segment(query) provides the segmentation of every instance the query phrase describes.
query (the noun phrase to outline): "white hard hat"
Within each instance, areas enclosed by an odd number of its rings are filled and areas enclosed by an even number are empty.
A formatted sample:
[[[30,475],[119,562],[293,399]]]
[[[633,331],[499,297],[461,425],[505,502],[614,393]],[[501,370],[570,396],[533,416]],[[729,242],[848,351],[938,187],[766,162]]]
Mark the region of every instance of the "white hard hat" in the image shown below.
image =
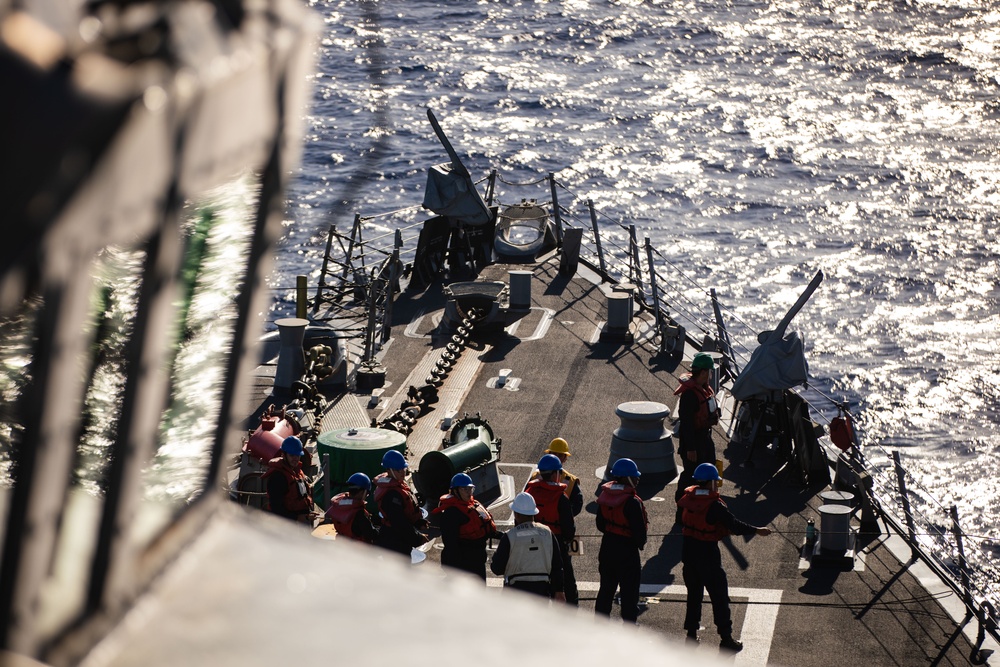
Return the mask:
[[[526,492],[521,492],[516,496],[514,500],[510,505],[511,509],[516,513],[528,516],[538,515],[538,511],[535,500],[532,495]]]

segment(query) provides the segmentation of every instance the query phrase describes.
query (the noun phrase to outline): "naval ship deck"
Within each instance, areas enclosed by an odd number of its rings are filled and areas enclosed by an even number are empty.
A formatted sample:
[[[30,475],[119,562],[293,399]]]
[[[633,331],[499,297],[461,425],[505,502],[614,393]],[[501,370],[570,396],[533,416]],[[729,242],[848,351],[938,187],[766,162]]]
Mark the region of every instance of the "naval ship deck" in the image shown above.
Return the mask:
[[[819,520],[820,488],[803,488],[770,453],[755,454],[755,467],[741,465],[748,455],[744,447],[731,446],[722,425],[716,431],[717,452],[727,463],[722,494],[737,518],[773,529],[771,537],[731,538],[724,542],[723,559],[729,579],[735,635],[746,644],[741,654],[721,654],[707,597],[703,609],[701,644],[693,649],[704,656],[750,665],[775,664],[803,666],[845,664],[892,665],[969,665],[976,623],[962,624],[964,609],[959,598],[918,563],[906,563],[910,550],[883,528],[880,535],[861,535],[854,562],[813,565],[802,555],[807,518]],[[600,326],[606,318],[609,287],[583,266],[572,280],[559,275],[558,258],[550,257],[536,265],[492,265],[479,279],[506,281],[508,270],[532,269],[531,308],[517,324],[501,332],[475,336],[440,388],[440,400],[419,421],[407,439],[408,459],[415,468],[423,454],[442,445],[444,416],[480,413],[503,442],[498,471],[513,478],[513,491],[520,490],[552,437],[561,436],[570,443],[572,454],[565,467],[580,477],[586,506],[576,520],[582,553],[573,559],[581,597],[578,615],[591,615],[599,581],[597,558],[601,538],[594,521],[594,492],[608,459],[612,432],[621,424],[615,407],[629,401],[655,401],[675,409],[674,392],[693,352],[687,349],[684,363],[657,354],[650,314],[640,313],[633,322],[633,344],[599,342]],[[446,340],[431,335],[445,307],[438,283],[419,295],[403,291],[393,306],[393,336],[379,358],[387,373],[382,401],[371,410],[367,393],[338,396],[321,430],[365,425],[396,410],[410,384],[422,384]],[[682,643],[685,592],[681,575],[681,534],[675,523],[674,480],[647,473],[639,486],[650,520],[648,541],[643,554],[641,627]],[[491,509],[501,528],[511,525],[510,488]],[[420,569],[437,568],[440,543],[436,539]],[[495,388],[501,369],[510,369],[508,388]],[[266,366],[257,388],[262,391],[268,386]],[[489,588],[499,588],[503,581],[490,575]]]

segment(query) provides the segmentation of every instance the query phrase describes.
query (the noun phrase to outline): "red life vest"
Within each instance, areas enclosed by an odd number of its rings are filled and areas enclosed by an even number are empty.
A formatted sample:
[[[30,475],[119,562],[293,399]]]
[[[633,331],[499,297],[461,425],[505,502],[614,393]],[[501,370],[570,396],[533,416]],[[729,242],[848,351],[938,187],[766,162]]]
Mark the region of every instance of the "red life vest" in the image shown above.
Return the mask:
[[[440,497],[439,506],[432,511],[433,514],[440,514],[450,507],[455,507],[468,517],[469,521],[461,525],[459,529],[459,539],[466,540],[479,540],[496,533],[496,526],[492,516],[481,503],[473,498],[467,503],[455,496],[448,494]]]
[[[677,504],[682,511],[683,536],[705,541],[718,541],[730,534],[727,528],[721,524],[709,524],[706,519],[708,509],[717,500],[725,506],[718,493],[698,486],[692,486],[687,488]]]
[[[564,493],[568,499],[571,498],[574,487],[579,483],[579,478],[563,468],[562,473],[562,478],[566,488]],[[532,473],[528,481],[532,481],[540,478],[540,473],[536,468]]]
[[[287,489],[285,499],[285,508],[291,512],[298,514],[313,511],[313,501],[309,491],[307,479],[300,466],[294,471],[282,456],[269,460],[269,469],[261,476],[264,481],[273,474],[278,473],[284,476],[287,481]]]
[[[534,518],[537,522],[545,525],[551,529],[557,536],[561,534],[561,530],[559,518],[559,501],[565,494],[566,484],[547,481],[539,479],[528,482],[525,488],[526,492],[533,496],[536,502],[538,513]]]
[[[371,541],[354,534],[353,529],[353,523],[358,513],[363,512],[367,515],[365,504],[362,500],[352,498],[348,492],[344,492],[332,497],[330,506],[324,516],[331,520],[338,534],[348,538],[364,542],[371,543]]]
[[[602,491],[597,500],[601,514],[605,520],[605,532],[611,533],[627,537],[632,537],[632,531],[624,512],[626,501],[633,497],[637,499],[642,509],[644,523],[649,524],[645,508],[634,487],[615,482],[607,482],[601,486]]]
[[[698,408],[694,418],[694,428],[698,430],[704,430],[708,429],[719,421],[719,417],[717,411],[709,411],[709,399],[714,398],[714,393],[711,387],[699,385],[690,379],[684,382],[675,390],[674,395],[679,396],[688,391],[693,391],[698,399]]]
[[[422,515],[416,501],[416,497],[405,482],[393,479],[388,473],[382,473],[373,480],[375,485],[374,498],[382,515],[383,525],[392,527],[387,515],[382,509],[382,500],[388,491],[397,490],[403,499],[403,512],[413,526],[422,520]]]

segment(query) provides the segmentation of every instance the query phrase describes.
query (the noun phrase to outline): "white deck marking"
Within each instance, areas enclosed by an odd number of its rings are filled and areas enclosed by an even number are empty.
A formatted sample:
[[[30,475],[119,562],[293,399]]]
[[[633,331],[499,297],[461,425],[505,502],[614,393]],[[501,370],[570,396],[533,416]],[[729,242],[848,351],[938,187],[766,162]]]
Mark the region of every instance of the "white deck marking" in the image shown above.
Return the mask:
[[[430,333],[424,334],[418,333],[422,320],[426,314],[425,310],[421,309],[404,330],[404,335],[411,338],[423,338],[428,339],[432,337]],[[444,309],[438,309],[432,313],[431,318],[432,330],[436,329],[444,315]]]
[[[737,633],[745,648],[734,656],[734,665],[767,665],[782,594],[782,590],[735,587],[730,587],[729,592],[730,598],[746,598],[751,604],[747,605],[742,626]],[[642,584],[639,591],[643,595],[670,596],[686,598],[686,588],[682,585]],[[599,590],[599,582],[577,581],[577,587],[580,592],[595,592]],[[487,581],[487,585],[492,588],[502,588],[504,579],[490,576]],[[706,594],[705,599],[707,605],[708,599]]]
[[[535,310],[543,312],[541,318],[531,335],[527,337],[517,337],[516,334],[522,320],[519,319],[505,329],[506,333],[511,336],[517,338],[522,342],[536,340],[542,338],[547,332],[554,318],[555,311],[549,308],[537,307],[532,306],[529,310]]]

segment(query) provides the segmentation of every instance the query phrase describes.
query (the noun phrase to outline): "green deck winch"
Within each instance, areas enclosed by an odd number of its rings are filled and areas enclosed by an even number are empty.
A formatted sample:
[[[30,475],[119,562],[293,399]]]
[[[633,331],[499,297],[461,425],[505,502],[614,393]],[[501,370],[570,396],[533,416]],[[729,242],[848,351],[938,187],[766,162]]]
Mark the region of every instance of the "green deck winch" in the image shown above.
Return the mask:
[[[442,449],[426,453],[420,460],[418,471],[414,473],[414,482],[424,501],[434,505],[440,496],[447,493],[452,475],[464,472],[471,477],[476,488],[475,497],[486,506],[501,494],[497,467],[502,441],[494,436],[487,420],[478,415],[472,417],[467,415],[458,421],[444,440]]]

